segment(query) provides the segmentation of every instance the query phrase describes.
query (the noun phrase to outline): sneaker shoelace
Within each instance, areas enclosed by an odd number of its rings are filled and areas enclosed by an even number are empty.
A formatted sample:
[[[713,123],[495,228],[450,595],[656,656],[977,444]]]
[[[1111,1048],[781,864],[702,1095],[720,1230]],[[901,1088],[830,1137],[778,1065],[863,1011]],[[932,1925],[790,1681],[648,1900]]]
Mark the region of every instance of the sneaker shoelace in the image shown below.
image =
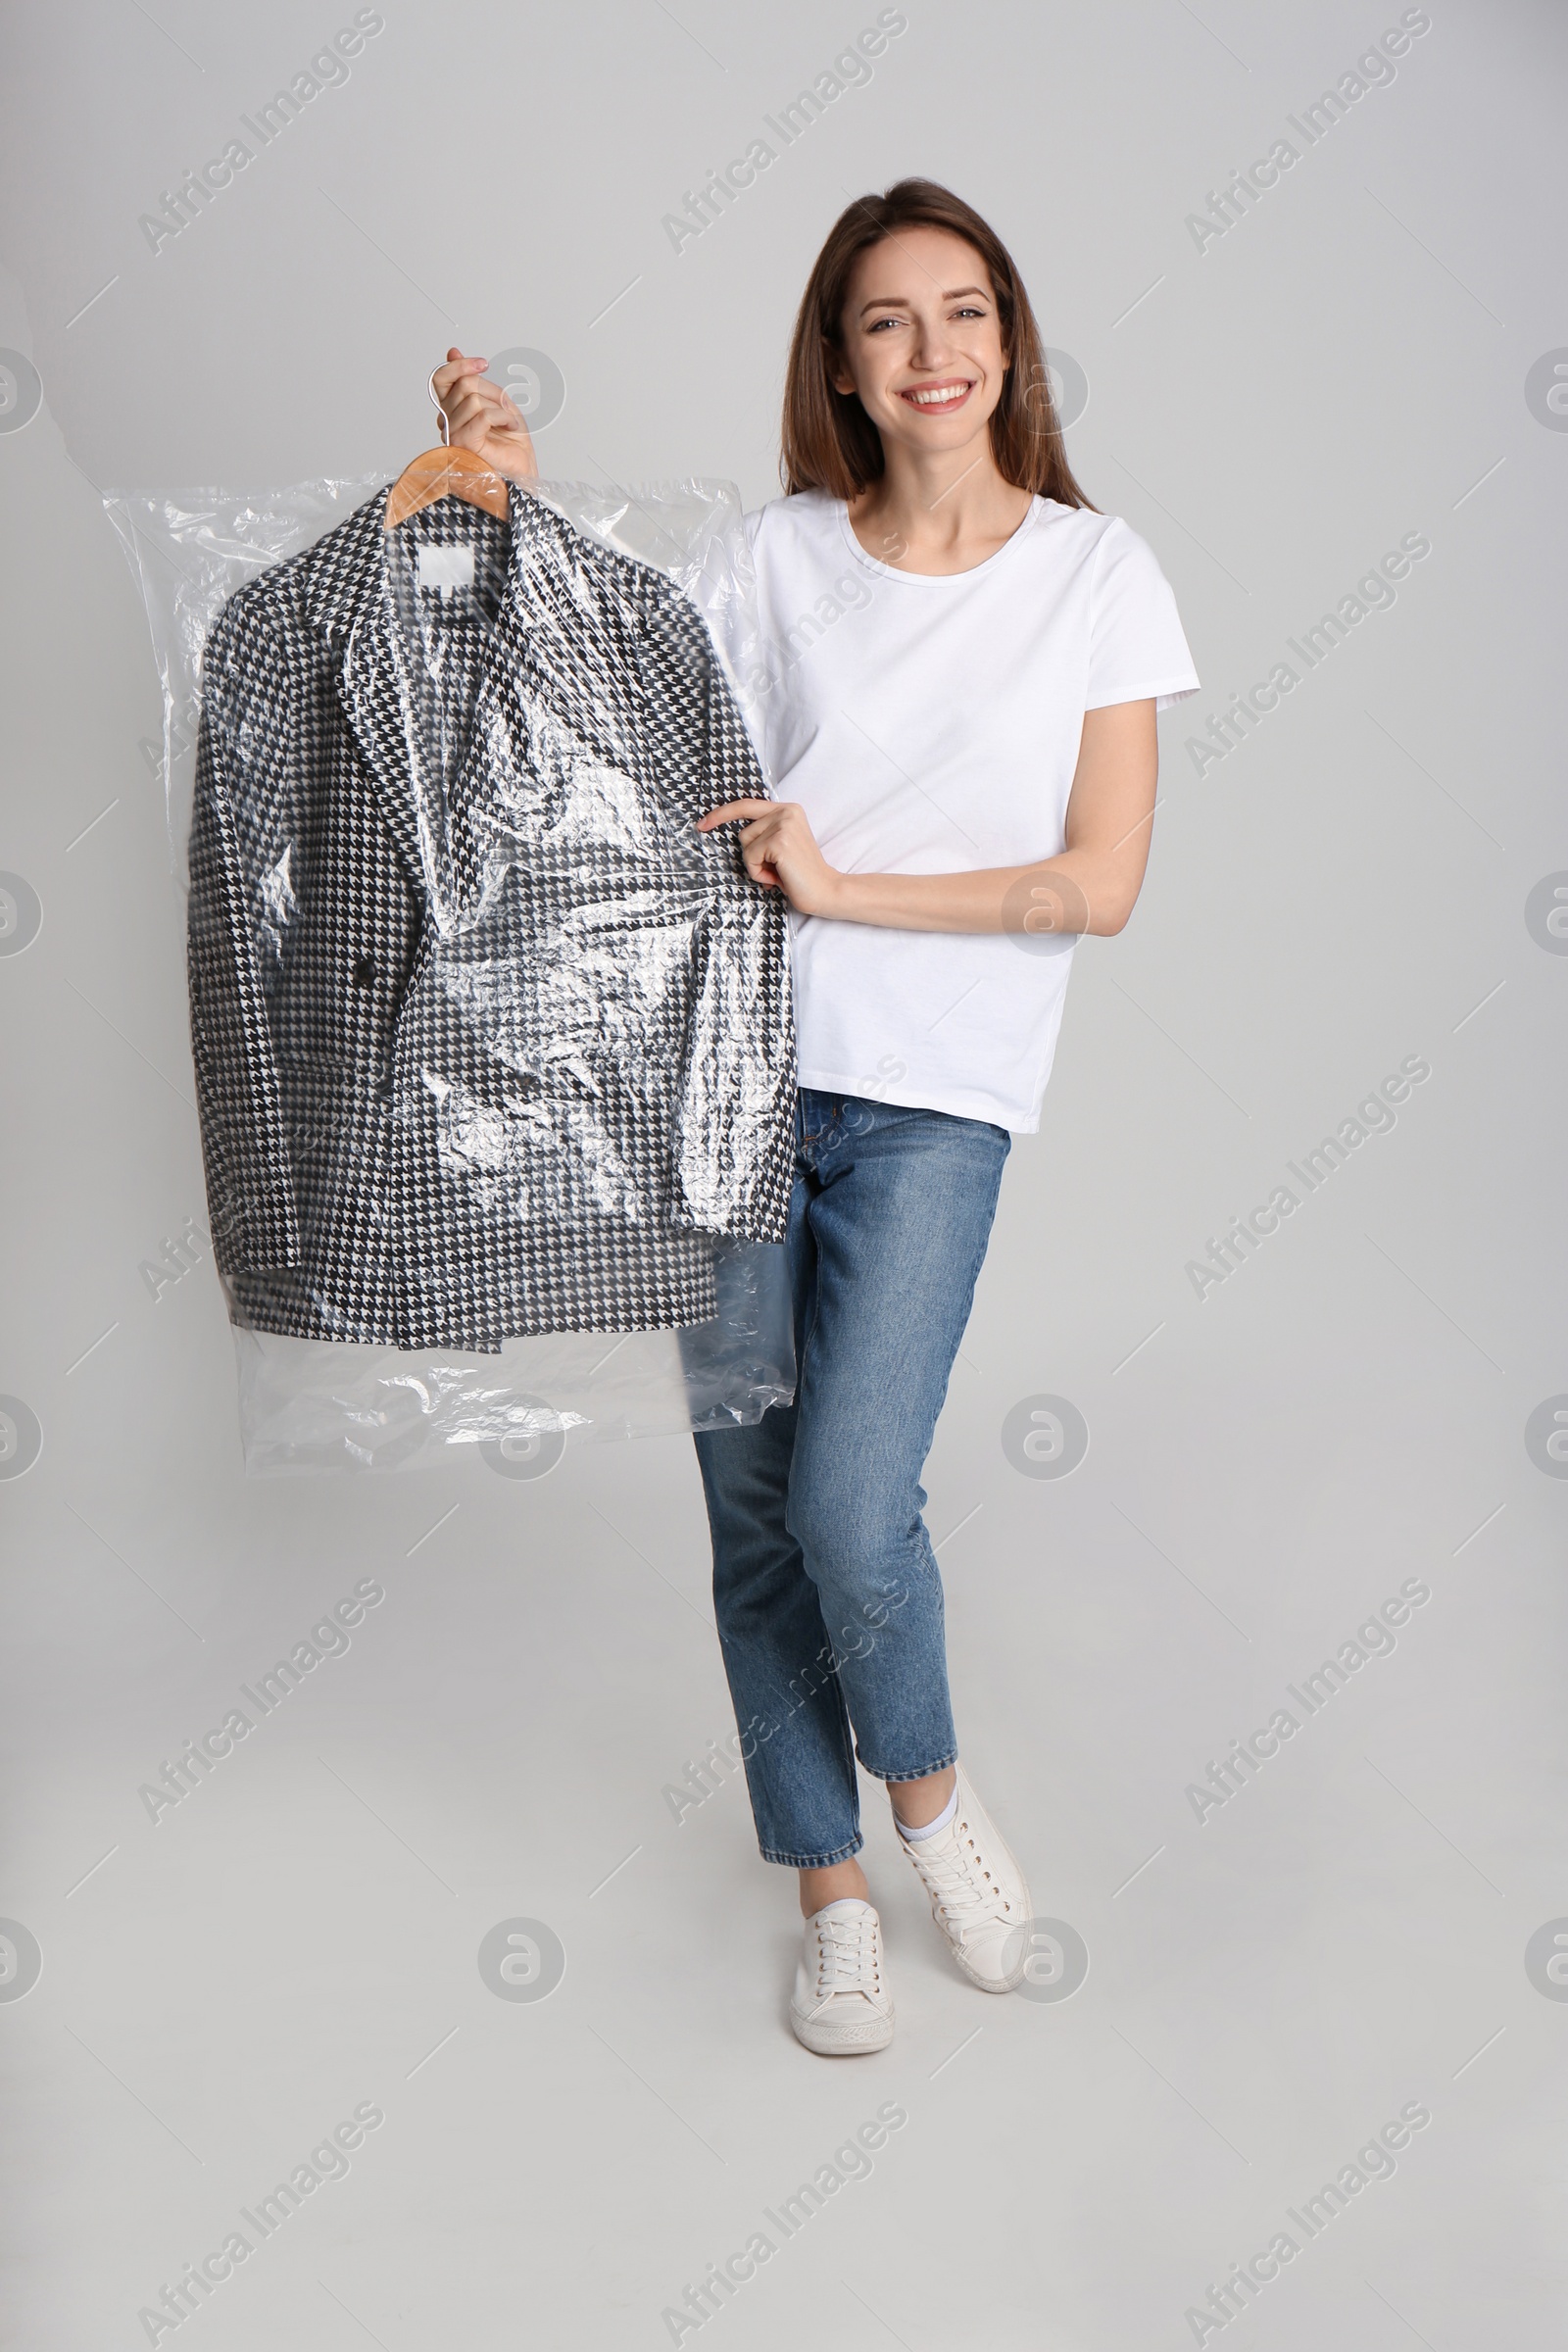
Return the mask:
[[[874,1923],[863,1916],[846,1919],[843,1915],[816,1923],[816,1994],[819,1999],[839,1992],[879,1994],[881,1990]]]
[[[961,1928],[980,1924],[987,1918],[1000,1918],[1011,1908],[969,1841],[967,1824],[961,1816],[955,1820],[953,1845],[947,1852],[933,1852],[930,1847],[947,1842],[939,1838],[910,1844],[906,1847],[932,1894],[938,1918]]]

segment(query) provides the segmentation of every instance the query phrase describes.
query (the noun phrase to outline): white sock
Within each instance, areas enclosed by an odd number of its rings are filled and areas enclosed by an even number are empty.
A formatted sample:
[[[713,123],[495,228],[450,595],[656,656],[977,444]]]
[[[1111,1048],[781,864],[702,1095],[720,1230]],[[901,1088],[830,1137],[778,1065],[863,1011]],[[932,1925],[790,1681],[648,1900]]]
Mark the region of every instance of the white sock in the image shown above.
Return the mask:
[[[957,1810],[956,1781],[946,1807],[934,1819],[924,1824],[911,1827],[896,1820],[902,1838],[907,1842],[918,1842],[942,1831],[952,1823]]]

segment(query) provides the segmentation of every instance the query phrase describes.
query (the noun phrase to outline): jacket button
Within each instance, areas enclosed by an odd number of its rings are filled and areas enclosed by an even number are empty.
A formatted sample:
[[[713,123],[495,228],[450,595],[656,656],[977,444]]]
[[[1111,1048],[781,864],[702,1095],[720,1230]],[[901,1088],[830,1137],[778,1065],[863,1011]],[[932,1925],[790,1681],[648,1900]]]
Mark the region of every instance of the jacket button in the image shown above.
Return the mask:
[[[373,986],[376,975],[374,960],[368,956],[360,956],[354,964],[354,979],[357,986],[363,989],[368,989]]]

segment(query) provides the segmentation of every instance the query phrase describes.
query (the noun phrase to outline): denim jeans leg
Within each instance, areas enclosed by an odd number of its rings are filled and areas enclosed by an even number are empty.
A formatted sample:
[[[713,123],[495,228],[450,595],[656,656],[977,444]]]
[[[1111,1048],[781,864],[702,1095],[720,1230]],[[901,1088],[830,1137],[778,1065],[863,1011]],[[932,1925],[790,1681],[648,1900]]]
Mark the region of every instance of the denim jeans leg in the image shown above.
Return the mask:
[[[769,1409],[756,1426],[700,1433],[695,1439],[712,1539],[715,1616],[734,1706],[756,1827],[762,1858],[799,1868],[827,1866],[855,1855],[862,1842],[852,1733],[838,1678],[822,1671],[829,1647],[818,1597],[786,1521],[790,1476],[800,1410],[798,1401]],[[798,1359],[810,1310],[815,1257],[808,1223],[809,1179],[802,1168],[792,1196],[789,1244]]]
[[[763,1854],[801,1866],[844,1858],[859,1845],[855,1755],[883,1780],[919,1778],[952,1762],[956,1751],[947,1687],[941,1580],[921,1514],[926,1497],[919,1480],[982,1262],[1009,1140],[1000,1128],[931,1112],[803,1092],[803,1159],[790,1220],[799,1367],[796,1403],[770,1411],[755,1429],[707,1434],[697,1439],[714,1542],[714,1597]]]
[[[842,1132],[818,1157],[819,1185],[808,1210],[816,1259],[812,1325],[805,1342],[787,1520],[817,1592],[863,1767],[883,1781],[921,1778],[953,1762],[957,1751],[948,1690],[943,1589],[923,1516],[926,1495],[920,1480],[985,1253],[1009,1139],[1001,1128],[928,1111],[851,1100],[842,1104]]]
[[[773,1406],[756,1427],[701,1433],[695,1440],[707,1497],[714,1554],[713,1602],[762,1858],[798,1868],[824,1867],[854,1855],[862,1843],[852,1734],[838,1678],[821,1670],[828,1644],[817,1593],[784,1519],[797,1406]]]

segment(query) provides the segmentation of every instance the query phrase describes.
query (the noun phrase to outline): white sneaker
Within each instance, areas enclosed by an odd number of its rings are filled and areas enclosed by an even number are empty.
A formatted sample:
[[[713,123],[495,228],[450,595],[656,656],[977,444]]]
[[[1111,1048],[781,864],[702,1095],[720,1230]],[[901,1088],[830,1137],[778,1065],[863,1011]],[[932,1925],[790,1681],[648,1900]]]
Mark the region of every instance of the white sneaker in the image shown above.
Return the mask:
[[[1028,1888],[1018,1865],[976,1797],[960,1764],[956,1769],[957,1811],[946,1829],[921,1840],[899,1839],[925,1886],[936,1922],[944,1932],[956,1962],[974,1984],[989,1992],[1008,1992],[1022,1981],[1029,1954],[1027,1939],[1017,1934],[1031,1916]]]
[[[822,2055],[857,2054],[883,2049],[892,2039],[895,2011],[885,1980],[880,1920],[872,1904],[856,1898],[839,1898],[807,1918],[789,2018],[797,2038],[809,2050]]]

